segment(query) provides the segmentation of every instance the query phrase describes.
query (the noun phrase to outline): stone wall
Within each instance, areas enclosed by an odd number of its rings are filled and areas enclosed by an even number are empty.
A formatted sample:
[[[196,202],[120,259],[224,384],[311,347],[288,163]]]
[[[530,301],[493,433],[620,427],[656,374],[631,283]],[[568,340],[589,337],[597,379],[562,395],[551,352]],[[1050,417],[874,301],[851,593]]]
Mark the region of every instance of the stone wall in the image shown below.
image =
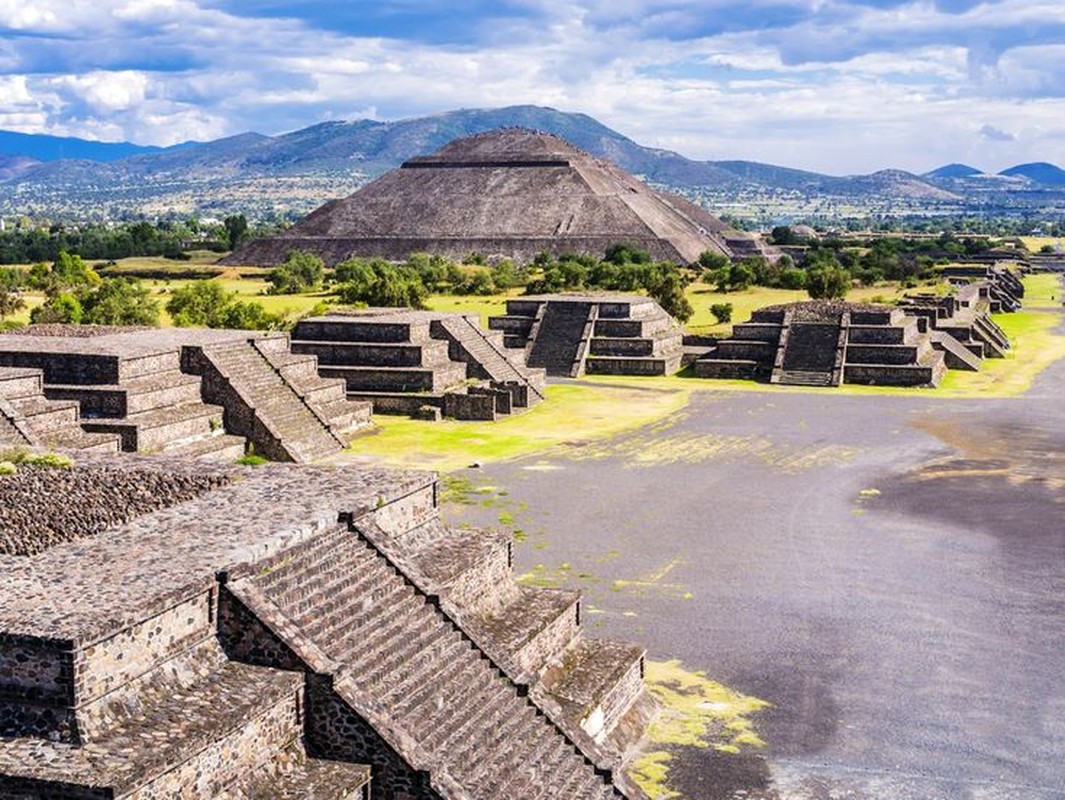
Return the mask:
[[[336,759],[368,764],[372,767],[374,779],[374,800],[444,800],[429,784],[428,773],[413,770],[373,728],[333,691],[332,680],[325,676],[308,675],[306,694],[306,734],[309,753],[316,757]]]

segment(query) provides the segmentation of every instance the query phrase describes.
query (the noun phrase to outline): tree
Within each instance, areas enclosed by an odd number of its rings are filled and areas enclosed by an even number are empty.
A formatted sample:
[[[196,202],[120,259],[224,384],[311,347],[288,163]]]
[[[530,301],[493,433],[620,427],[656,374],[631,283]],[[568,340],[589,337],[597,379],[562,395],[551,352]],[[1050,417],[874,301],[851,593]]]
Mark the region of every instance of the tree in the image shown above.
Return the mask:
[[[792,245],[797,243],[798,238],[789,226],[777,226],[772,229],[770,236],[770,241],[776,245]]]
[[[284,315],[267,312],[262,303],[255,301],[231,301],[224,308],[216,320],[219,324],[211,327],[218,327],[248,330],[278,330],[285,326]]]
[[[492,281],[498,289],[503,290],[509,289],[518,285],[520,281],[520,277],[516,266],[512,260],[505,258],[493,264],[490,268],[490,273]]]
[[[120,277],[104,280],[97,288],[85,295],[82,301],[84,323],[108,325],[138,325],[153,326],[159,323],[159,304],[151,295],[149,288],[141,281],[130,277]]]
[[[242,214],[228,216],[223,220],[223,224],[226,234],[228,246],[230,250],[234,250],[248,238],[248,225],[246,217]]]
[[[850,273],[839,267],[824,266],[812,269],[807,272],[806,288],[810,297],[814,299],[839,299],[844,297],[850,287],[851,279]]]
[[[336,279],[341,282],[337,289],[341,302],[356,305],[423,308],[428,293],[418,274],[413,270],[404,266],[397,266],[381,259],[370,260],[353,259],[336,267]]]
[[[733,303],[721,303],[713,304],[709,307],[711,313],[719,324],[723,324],[731,322],[733,311]]]
[[[726,255],[717,251],[709,250],[705,250],[698,256],[697,263],[705,270],[716,270],[728,265],[730,261]]]
[[[617,265],[630,264],[647,264],[651,263],[651,259],[650,254],[646,251],[627,243],[622,242],[613,244],[606,249],[603,260]]]
[[[166,310],[177,327],[226,327],[223,322],[226,306],[233,302],[237,293],[228,291],[219,283],[211,280],[198,280],[175,290],[166,305]]]
[[[685,294],[686,283],[675,264],[655,264],[655,269],[649,272],[647,276],[650,285],[645,287],[651,297],[668,313],[682,323],[686,323],[693,315],[694,309]]]
[[[745,290],[755,281],[756,275],[754,269],[749,265],[741,262],[730,264],[719,269],[710,271],[704,278],[707,282],[715,284],[719,291],[726,293]]]
[[[325,273],[324,264],[321,258],[312,253],[296,250],[288,252],[285,262],[271,271],[266,278],[271,285],[269,294],[295,294],[315,290],[321,287]]]

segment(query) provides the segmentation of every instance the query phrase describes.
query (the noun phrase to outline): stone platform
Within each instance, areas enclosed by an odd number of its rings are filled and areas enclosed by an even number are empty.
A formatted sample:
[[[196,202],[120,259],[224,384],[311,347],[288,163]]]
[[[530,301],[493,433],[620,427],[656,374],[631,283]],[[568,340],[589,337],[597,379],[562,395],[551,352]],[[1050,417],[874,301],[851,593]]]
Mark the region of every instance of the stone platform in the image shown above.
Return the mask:
[[[82,326],[31,326],[16,333],[0,335],[0,368],[37,370],[45,400],[74,409],[75,417],[66,428],[117,441],[124,452],[162,452],[231,461],[244,453],[248,443],[256,452],[276,460],[309,462],[341,450],[370,417],[370,405],[349,402],[340,383],[319,378],[313,358],[291,354],[286,334],[247,331],[179,328],[125,328]],[[70,437],[37,435],[30,444],[71,449]]]
[[[654,301],[646,296],[594,293],[572,293],[514,298],[507,301],[507,314],[489,318],[489,328],[503,333],[505,346],[522,350],[529,366],[546,370],[547,374],[564,377],[577,377],[584,374],[664,375],[680,370],[683,353],[682,333],[676,322]]]
[[[243,468],[131,455],[120,462],[86,455],[73,470],[27,467],[0,480],[0,797],[227,797],[381,798],[640,798],[644,795],[626,779],[615,733],[643,718],[642,647],[583,638],[576,594],[519,589],[510,575],[509,541],[473,531],[449,531],[437,517],[437,479],[430,473],[277,465]],[[17,508],[34,508],[34,499],[78,503],[83,515],[56,515],[47,531]],[[137,487],[153,486],[149,499]]]
[[[292,351],[317,357],[321,376],[344,381],[349,398],[373,403],[374,412],[474,420],[493,420],[528,408],[544,398],[544,372],[529,368],[504,347],[501,335],[481,329],[476,316],[404,309],[373,308],[358,311],[342,312],[301,320],[293,333]]]
[[[941,331],[935,343],[927,325],[898,308],[836,301],[811,301],[764,308],[754,312],[748,322],[734,325],[731,337],[724,339],[693,364],[696,377],[762,379],[773,383],[818,386],[836,386],[847,383],[906,386],[937,386],[948,367],[943,353],[963,350],[963,346]]]

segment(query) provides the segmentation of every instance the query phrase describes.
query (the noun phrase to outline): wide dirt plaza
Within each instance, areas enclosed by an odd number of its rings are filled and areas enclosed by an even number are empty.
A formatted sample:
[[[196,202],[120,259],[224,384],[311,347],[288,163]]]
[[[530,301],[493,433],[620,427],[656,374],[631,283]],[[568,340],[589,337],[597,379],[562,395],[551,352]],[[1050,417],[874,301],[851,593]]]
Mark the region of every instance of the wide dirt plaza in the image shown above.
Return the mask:
[[[1062,428],[1065,361],[1057,360],[1018,396],[946,397],[935,391],[883,394],[760,389],[692,392],[684,409],[636,430],[603,439],[574,438],[550,450],[458,471],[459,499],[446,508],[453,524],[506,525],[517,530],[516,571],[532,584],[580,587],[585,591],[586,624],[601,635],[642,641],[649,648],[649,681],[677,687],[676,674],[654,662],[679,659],[683,671],[697,671],[741,694],[696,702],[714,720],[700,743],[658,730],[669,788],[689,798],[1055,798],[1065,796],[1065,558],[1065,432]]]

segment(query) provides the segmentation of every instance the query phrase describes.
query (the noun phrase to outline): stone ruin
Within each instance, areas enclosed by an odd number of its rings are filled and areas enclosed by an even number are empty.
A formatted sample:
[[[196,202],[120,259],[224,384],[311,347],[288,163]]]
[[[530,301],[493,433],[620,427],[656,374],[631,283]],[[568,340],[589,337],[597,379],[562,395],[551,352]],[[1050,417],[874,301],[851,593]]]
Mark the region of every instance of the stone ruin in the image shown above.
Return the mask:
[[[222,260],[223,264],[273,266],[281,264],[292,250],[312,251],[331,266],[353,257],[381,257],[402,262],[415,252],[428,252],[459,260],[472,252],[530,262],[539,252],[602,255],[608,247],[622,241],[647,251],[656,259],[689,263],[706,250],[732,255],[723,237],[729,226],[683,197],[657,192],[608,161],[595,158],[553,135],[514,127],[457,139],[429,155],[412,159],[342,199],[329,202],[280,235],[250,242]]]
[[[767,307],[754,312],[748,322],[735,325],[729,338],[721,340],[694,363],[694,372],[697,377],[762,379],[773,383],[824,386],[852,383],[903,386],[937,386],[948,369],[978,370],[985,357],[1003,357],[1010,346],[1009,339],[990,314],[1019,310],[1025,290],[1021,281],[1009,268],[993,265],[954,265],[943,268],[944,292],[908,294],[897,307],[835,301],[810,301]]]
[[[447,529],[439,520],[434,474],[275,465],[246,468],[131,456],[117,462],[87,455],[72,470],[25,466],[0,481],[0,796],[15,798],[205,797],[411,800],[474,798],[643,798],[622,769],[654,706],[642,686],[643,648],[589,638],[582,632],[579,593],[517,586],[511,575],[510,539],[485,532]],[[27,506],[41,510],[31,517],[17,512]]]
[[[481,329],[477,315],[381,308],[332,314],[300,320],[292,335],[292,351],[317,358],[319,375],[343,382],[349,399],[373,403],[374,413],[394,413],[438,419],[442,416],[467,420],[494,420],[532,407],[544,398],[545,378],[543,370],[531,369],[504,347],[502,335]]]
[[[809,301],[767,307],[754,312],[748,322],[735,325],[729,338],[720,341],[693,365],[695,376],[707,378],[739,378],[767,380],[772,383],[817,386],[837,386],[844,382],[851,383],[905,386],[937,386],[947,368],[943,353],[917,319],[898,308],[837,301]],[[953,349],[965,351],[955,340]]]
[[[650,298],[638,295],[574,293],[522,297],[507,300],[506,315],[490,317],[489,328],[503,333],[505,347],[523,351],[525,362],[531,367],[543,369],[549,376],[576,377],[587,374],[636,375],[669,375],[679,370],[684,353],[682,331],[673,318]]]
[[[0,335],[0,445],[34,446],[66,450],[103,450],[180,455],[231,461],[244,454],[249,445],[257,453],[273,460],[307,462],[340,452],[370,420],[370,403],[348,401],[342,382],[320,378],[314,357],[292,353],[287,335],[244,331],[115,328],[84,326],[30,326],[16,333]]]

